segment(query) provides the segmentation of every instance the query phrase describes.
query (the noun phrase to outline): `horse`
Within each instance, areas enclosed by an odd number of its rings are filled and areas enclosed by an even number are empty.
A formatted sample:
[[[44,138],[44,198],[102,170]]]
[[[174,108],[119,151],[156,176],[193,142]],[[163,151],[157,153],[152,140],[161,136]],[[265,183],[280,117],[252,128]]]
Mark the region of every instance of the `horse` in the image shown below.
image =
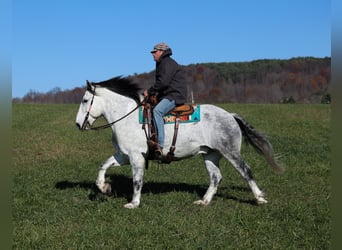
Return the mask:
[[[114,153],[100,165],[96,182],[97,187],[102,193],[111,194],[111,184],[105,182],[105,173],[108,168],[130,164],[132,173],[133,191],[132,200],[123,206],[130,209],[139,207],[141,200],[141,193],[143,185],[143,175],[149,149],[146,136],[138,120],[138,109],[141,105],[143,100],[142,89],[137,83],[127,77],[118,76],[101,82],[87,82],[85,93],[79,107],[76,117],[76,126],[82,131],[99,128],[91,126],[102,115],[108,123],[106,127],[112,127],[112,142],[114,149]],[[222,157],[230,162],[248,184],[258,204],[267,203],[264,192],[260,190],[254,179],[250,166],[243,159],[240,151],[243,137],[252,145],[256,152],[264,156],[266,160],[275,173],[284,173],[284,167],[278,163],[271,144],[263,133],[259,132],[243,118],[235,113],[230,113],[219,107],[209,104],[201,104],[200,114],[201,118],[199,122],[180,124],[177,143],[174,153],[174,160],[180,160],[202,154],[210,180],[208,188],[202,199],[195,201],[195,204],[206,206],[210,204],[222,179],[219,162]],[[165,148],[170,147],[173,135],[173,126],[165,124]]]

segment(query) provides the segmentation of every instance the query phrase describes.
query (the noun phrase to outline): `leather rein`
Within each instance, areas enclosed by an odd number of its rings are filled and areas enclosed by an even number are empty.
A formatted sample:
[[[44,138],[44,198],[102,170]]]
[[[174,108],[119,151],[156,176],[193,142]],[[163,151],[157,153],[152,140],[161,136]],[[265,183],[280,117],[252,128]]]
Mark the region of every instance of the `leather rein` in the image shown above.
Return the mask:
[[[95,127],[91,127],[88,129],[93,130],[98,130],[107,128],[111,127],[114,124],[122,120],[131,114],[135,111],[141,106],[143,105],[143,102],[140,102],[135,108],[125,115],[118,119],[110,123],[107,123],[107,124]],[[92,105],[93,105],[95,94],[96,87],[95,85],[94,92],[94,93],[92,97],[90,105],[84,120],[81,128],[84,130],[86,129],[88,123],[88,119]]]

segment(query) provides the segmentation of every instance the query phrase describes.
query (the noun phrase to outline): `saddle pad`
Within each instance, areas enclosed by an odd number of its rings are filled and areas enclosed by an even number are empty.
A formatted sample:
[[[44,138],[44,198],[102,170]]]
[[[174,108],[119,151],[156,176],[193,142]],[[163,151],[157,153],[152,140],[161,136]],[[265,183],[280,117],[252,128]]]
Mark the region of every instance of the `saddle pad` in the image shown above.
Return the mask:
[[[188,115],[180,116],[180,123],[184,123],[199,122],[200,120],[200,105],[198,104],[194,105],[193,104],[194,112],[190,115]],[[175,122],[176,116],[172,115],[166,115],[165,117],[164,115],[164,120],[165,124],[171,124]],[[142,105],[139,109],[139,123],[142,124],[143,122],[143,109]]]

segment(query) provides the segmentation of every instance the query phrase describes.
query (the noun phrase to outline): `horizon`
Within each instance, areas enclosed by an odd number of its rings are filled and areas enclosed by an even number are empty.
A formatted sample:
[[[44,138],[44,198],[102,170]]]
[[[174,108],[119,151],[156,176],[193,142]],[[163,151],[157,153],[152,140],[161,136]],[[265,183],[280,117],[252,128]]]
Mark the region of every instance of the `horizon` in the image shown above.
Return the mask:
[[[181,65],[181,66],[186,67],[193,65],[210,64],[217,64],[228,63],[226,64],[233,63],[250,63],[258,61],[268,60],[272,60],[286,61],[301,58],[308,58],[321,59],[330,58],[331,60],[331,56],[321,57],[305,56],[301,57],[294,57],[287,59],[266,58],[261,59],[257,59],[249,61],[231,62],[209,62],[193,63],[185,65]],[[70,91],[76,88],[81,88],[86,87],[86,83],[84,83],[84,84],[70,88],[63,89],[57,86],[53,87],[49,90],[45,92],[35,91],[37,90],[32,89],[27,92],[24,96],[20,97],[13,97],[12,95],[12,99],[20,99],[31,92],[33,92],[37,94],[47,94],[47,93],[56,89],[59,89],[59,91]],[[154,71],[154,69],[148,72],[135,73],[131,75],[127,75],[123,77],[131,77],[135,75],[148,74]],[[120,76],[121,75],[116,75],[106,79],[102,79],[99,81],[103,81],[114,77]]]

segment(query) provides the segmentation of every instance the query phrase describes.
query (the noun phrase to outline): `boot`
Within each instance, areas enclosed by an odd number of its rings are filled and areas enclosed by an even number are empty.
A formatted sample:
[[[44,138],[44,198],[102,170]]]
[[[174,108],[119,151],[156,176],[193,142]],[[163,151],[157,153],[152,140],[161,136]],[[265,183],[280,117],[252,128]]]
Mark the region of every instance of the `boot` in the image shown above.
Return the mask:
[[[157,159],[161,159],[162,155],[162,148],[158,143],[154,141],[149,139],[148,141],[147,139],[147,143],[151,151],[153,151],[155,156]]]
[[[157,159],[161,159],[162,157],[162,146],[161,148],[159,144],[157,144],[156,149],[154,151],[155,155]]]

